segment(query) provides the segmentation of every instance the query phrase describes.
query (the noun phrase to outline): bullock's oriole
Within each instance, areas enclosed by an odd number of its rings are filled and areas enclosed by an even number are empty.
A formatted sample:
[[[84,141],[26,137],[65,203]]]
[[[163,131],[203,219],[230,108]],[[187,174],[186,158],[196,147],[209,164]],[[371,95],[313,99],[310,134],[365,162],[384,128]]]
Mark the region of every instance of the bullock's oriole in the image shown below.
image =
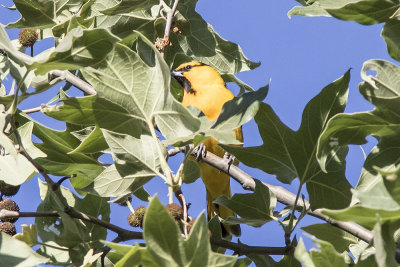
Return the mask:
[[[180,65],[177,69],[171,72],[173,76],[180,83],[184,90],[184,94],[182,102],[183,106],[193,106],[201,110],[209,120],[216,120],[222,109],[223,105],[235,96],[226,88],[223,80],[217,71],[211,66],[198,62],[189,62]],[[218,214],[223,220],[230,216],[234,216],[234,213],[229,209],[223,206],[219,206],[213,203],[216,198],[222,195],[231,198],[230,180],[229,176],[223,173],[203,162],[199,162],[200,172],[201,177],[206,187],[207,195],[207,211],[209,219]],[[203,142],[207,151],[222,157],[225,152],[218,144],[218,141],[211,137]],[[223,225],[226,231],[237,236],[241,234],[240,225]],[[239,128],[235,130],[237,140],[243,142],[242,130]]]

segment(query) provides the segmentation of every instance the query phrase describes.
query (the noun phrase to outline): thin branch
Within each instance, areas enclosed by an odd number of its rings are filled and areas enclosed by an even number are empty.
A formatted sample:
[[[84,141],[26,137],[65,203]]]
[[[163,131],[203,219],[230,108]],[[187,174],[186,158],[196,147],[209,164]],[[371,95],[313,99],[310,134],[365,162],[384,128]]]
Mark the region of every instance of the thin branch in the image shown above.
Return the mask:
[[[183,224],[184,236],[187,237],[188,235],[187,227],[188,215],[188,206],[185,198],[180,188],[179,190],[175,192],[175,195],[179,201],[183,210],[183,214],[184,226]]]
[[[322,209],[311,210],[309,202],[300,198],[296,206],[300,208],[306,207],[308,211],[307,213],[312,216],[323,220],[330,224],[343,230],[368,243],[372,243],[373,236],[372,232],[361,226],[353,222],[346,222],[338,221],[322,213]],[[209,152],[207,152],[206,156],[200,159],[204,162],[229,175],[235,180],[241,184],[244,189],[254,191],[255,189],[255,182],[253,178],[242,170],[234,165],[228,166],[225,160]],[[288,206],[293,206],[297,197],[292,193],[280,186],[276,186],[264,183],[277,198],[278,201]],[[172,155],[176,154],[177,149],[172,149],[170,154],[168,150],[168,155]]]
[[[66,81],[70,83],[80,90],[89,95],[95,95],[96,93],[95,89],[90,84],[85,81],[74,75],[70,72],[68,71],[54,70],[49,73],[53,76],[64,77]]]
[[[175,0],[172,8],[169,13],[168,12],[167,19],[164,34],[164,39],[165,37],[169,38],[169,35],[171,30],[173,18],[176,11],[177,7],[179,3],[179,0]]]
[[[234,253],[240,256],[241,255],[253,254],[274,255],[285,255],[291,253],[293,249],[292,247],[272,247],[254,246],[250,246],[240,243],[236,243],[230,242],[222,239],[216,240],[214,239],[210,239],[211,244],[221,247],[229,249],[234,251]]]
[[[160,40],[158,40],[158,48],[161,53],[162,57],[165,57],[165,51],[169,44],[169,37],[172,25],[174,15],[176,11],[177,7],[179,3],[179,0],[175,0],[172,7],[170,11],[167,15],[166,24],[164,32],[164,37]]]
[[[53,76],[62,77],[63,77],[66,81],[70,83],[80,90],[90,95],[95,95],[96,93],[95,89],[88,83],[84,81],[67,70],[63,71],[59,70],[54,70],[49,73]],[[17,50],[12,52],[17,56],[17,57],[22,59],[27,62],[32,62],[33,58],[30,56],[24,53]],[[0,44],[0,53],[7,55],[6,49],[2,48]]]
[[[0,210],[0,220],[13,218],[32,217],[59,217],[59,215],[57,211],[41,212],[22,212],[12,211],[4,209]]]
[[[29,109],[22,110],[22,112],[24,112],[26,114],[35,113],[41,111],[42,107],[43,108],[48,106],[44,104],[41,104],[41,106]]]

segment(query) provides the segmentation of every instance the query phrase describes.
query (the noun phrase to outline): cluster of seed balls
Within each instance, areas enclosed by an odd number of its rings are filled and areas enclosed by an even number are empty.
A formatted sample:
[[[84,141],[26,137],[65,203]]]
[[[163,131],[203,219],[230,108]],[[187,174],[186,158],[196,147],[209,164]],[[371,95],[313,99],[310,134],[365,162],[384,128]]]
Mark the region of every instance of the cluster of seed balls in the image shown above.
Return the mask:
[[[143,224],[144,218],[147,208],[144,206],[140,206],[135,209],[134,213],[129,214],[128,219],[128,223],[133,227],[138,227],[143,228]],[[179,226],[182,226],[183,218],[183,211],[182,207],[177,204],[173,203],[165,206],[165,207],[168,212]],[[189,233],[196,219],[195,218],[191,220],[190,220],[188,224],[187,225],[187,229],[188,233]],[[128,200],[130,201],[130,197]]]
[[[0,230],[0,231],[10,235],[12,236],[16,234],[16,229],[14,225],[18,218],[9,218],[5,219],[1,219]],[[4,183],[6,182],[0,181],[0,188],[1,196],[14,196],[19,190],[20,186],[14,186]],[[5,198],[0,201],[0,214],[2,209],[6,210],[19,212],[19,208],[17,204],[12,200],[9,198]]]

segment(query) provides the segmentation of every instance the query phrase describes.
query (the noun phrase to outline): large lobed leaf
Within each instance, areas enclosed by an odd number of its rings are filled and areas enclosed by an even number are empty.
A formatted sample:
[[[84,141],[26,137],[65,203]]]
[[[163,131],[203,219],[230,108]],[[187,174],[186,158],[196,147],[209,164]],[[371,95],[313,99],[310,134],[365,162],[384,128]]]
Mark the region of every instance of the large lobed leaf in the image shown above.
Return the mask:
[[[364,80],[360,85],[360,92],[366,99],[377,107],[372,111],[350,114],[339,114],[331,119],[318,141],[318,149],[317,154],[318,160],[322,168],[325,166],[327,157],[332,149],[349,144],[361,144],[366,143],[366,136],[370,135],[381,138],[379,146],[386,144],[385,147],[390,147],[390,143],[396,142],[394,137],[398,136],[400,132],[400,91],[399,86],[400,68],[387,61],[379,60],[371,60],[364,63],[362,71],[362,77]],[[376,76],[367,75],[367,71],[376,71]],[[397,160],[395,155],[392,161]],[[380,153],[383,152],[381,148]],[[380,167],[384,167],[379,164]]]
[[[386,42],[389,53],[395,60],[400,60],[400,53],[399,55],[400,45],[398,39],[400,28],[399,17],[400,3],[396,0],[317,0],[315,1],[300,2],[304,7],[298,6],[291,9],[288,13],[289,17],[293,15],[308,16],[333,16],[342,20],[354,21],[364,25],[368,25],[380,23],[385,23],[382,34]]]
[[[350,185],[345,177],[345,157],[348,149],[340,149],[329,154],[327,173],[322,172],[316,159],[317,143],[319,137],[329,119],[338,113],[343,112],[346,103],[350,74],[348,70],[345,75],[323,89],[320,94],[313,98],[307,105],[303,113],[302,122],[298,131],[293,131],[283,124],[268,104],[262,104],[255,118],[264,144],[256,147],[241,148],[223,145],[224,149],[233,154],[242,162],[249,166],[257,168],[269,173],[275,174],[280,181],[290,183],[295,177],[299,178],[301,183],[306,183],[310,198],[312,209],[320,207],[341,208],[348,206],[350,199]]]

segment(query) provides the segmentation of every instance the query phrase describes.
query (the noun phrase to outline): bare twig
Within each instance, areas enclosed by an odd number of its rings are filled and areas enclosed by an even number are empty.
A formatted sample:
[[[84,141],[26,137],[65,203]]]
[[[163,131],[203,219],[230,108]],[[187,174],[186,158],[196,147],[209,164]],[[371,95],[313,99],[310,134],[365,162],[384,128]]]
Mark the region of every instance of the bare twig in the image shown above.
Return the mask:
[[[70,72],[68,71],[54,70],[49,73],[53,76],[61,77],[65,77],[65,81],[69,82],[70,83],[80,90],[90,95],[92,95],[96,94],[96,92],[94,88],[89,84],[78,77],[74,75]],[[21,52],[17,50],[12,52],[17,56],[17,57],[22,59],[27,62],[32,62],[32,57]],[[0,53],[7,55],[7,50],[0,46]]]
[[[69,82],[70,83],[80,90],[89,95],[95,95],[96,93],[95,89],[88,83],[78,77],[74,75],[70,72],[68,71],[54,70],[50,72],[52,76],[65,77],[65,81]]]
[[[322,209],[311,210],[309,202],[300,198],[298,200],[297,207],[301,208],[306,207],[309,215],[323,220],[330,224],[343,230],[368,243],[371,243],[373,236],[372,232],[353,222],[346,222],[338,221],[322,213]],[[209,152],[207,152],[206,156],[200,159],[204,162],[231,176],[235,180],[241,184],[244,189],[254,191],[255,189],[255,182],[253,178],[242,170],[234,165],[228,166],[225,160]],[[280,186],[276,186],[264,183],[271,191],[276,196],[278,201],[289,206],[293,206],[297,196]],[[177,149],[168,150],[168,155],[178,154]]]
[[[291,247],[274,247],[254,246],[250,246],[240,243],[235,243],[220,239],[219,240],[211,239],[210,242],[214,245],[232,250],[234,251],[234,253],[240,256],[241,255],[253,254],[284,255],[291,253],[291,252],[293,248]]]
[[[188,235],[187,227],[188,215],[188,208],[186,200],[181,190],[182,189],[180,189],[175,192],[175,195],[179,201],[183,210],[183,219],[185,223],[184,222],[183,228],[184,232],[184,236],[187,237]]]
[[[0,220],[13,218],[32,217],[59,217],[59,215],[57,211],[41,212],[22,212],[12,211],[4,209],[0,210]]]
[[[165,56],[165,50],[169,43],[169,37],[172,25],[174,15],[176,11],[177,7],[179,3],[179,0],[175,0],[171,9],[169,13],[168,11],[167,17],[166,24],[164,32],[164,36],[162,40],[159,40],[159,43],[160,41],[162,47],[159,49],[161,52],[161,54],[164,58]]]
[[[41,106],[29,109],[22,110],[22,112],[24,112],[26,114],[35,113],[41,111],[42,108],[47,107],[47,105],[43,104]]]

